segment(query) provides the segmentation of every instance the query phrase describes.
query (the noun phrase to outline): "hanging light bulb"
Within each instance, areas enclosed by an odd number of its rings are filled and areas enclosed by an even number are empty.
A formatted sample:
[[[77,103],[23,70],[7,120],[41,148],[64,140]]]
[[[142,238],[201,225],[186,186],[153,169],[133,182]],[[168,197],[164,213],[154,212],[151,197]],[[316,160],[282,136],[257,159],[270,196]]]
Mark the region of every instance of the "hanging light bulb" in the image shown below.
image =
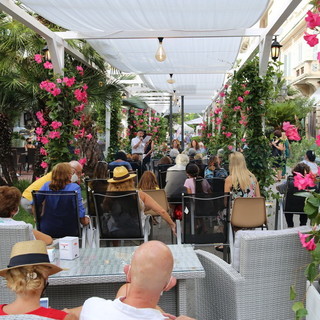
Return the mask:
[[[174,82],[176,81],[172,78],[173,76],[173,74],[169,74],[170,78],[166,81],[170,84],[176,83]]]
[[[160,37],[158,38],[159,42],[159,46],[155,55],[156,60],[160,62],[163,62],[166,58],[166,54],[164,49],[162,45],[163,37]]]

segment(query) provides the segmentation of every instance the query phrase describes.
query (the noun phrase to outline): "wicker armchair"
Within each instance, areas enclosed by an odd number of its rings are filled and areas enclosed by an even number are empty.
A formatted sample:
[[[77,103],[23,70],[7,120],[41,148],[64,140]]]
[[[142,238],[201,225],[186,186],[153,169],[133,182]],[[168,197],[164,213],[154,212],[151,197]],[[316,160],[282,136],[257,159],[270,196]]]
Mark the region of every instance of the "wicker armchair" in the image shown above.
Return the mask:
[[[273,231],[240,231],[236,233],[234,257],[231,265],[211,253],[200,250],[196,251],[206,273],[206,277],[202,279],[196,279],[197,320],[260,320],[269,319],[286,320],[295,318],[292,309],[293,302],[289,298],[290,285],[296,284],[297,299],[302,301],[306,290],[306,280],[303,273],[305,264],[309,263],[310,256],[306,250],[301,247],[297,231],[308,231],[308,226],[299,228]]]
[[[33,240],[32,227],[29,223],[24,225],[0,225],[0,269],[6,268],[9,261],[12,247],[16,243],[22,241]],[[1,276],[0,281],[0,298],[1,303],[8,303],[12,301],[15,295],[7,288],[5,280]]]

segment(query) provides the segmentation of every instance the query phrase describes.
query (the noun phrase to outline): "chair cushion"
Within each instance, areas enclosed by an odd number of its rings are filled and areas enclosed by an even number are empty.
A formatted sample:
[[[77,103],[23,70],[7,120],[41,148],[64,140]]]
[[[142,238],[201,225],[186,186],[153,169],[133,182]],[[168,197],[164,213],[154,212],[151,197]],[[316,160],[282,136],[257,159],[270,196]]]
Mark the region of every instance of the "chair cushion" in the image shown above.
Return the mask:
[[[240,266],[241,244],[241,240],[242,238],[251,239],[255,239],[253,238],[259,239],[259,238],[285,234],[298,233],[298,231],[302,232],[306,232],[310,230],[310,227],[306,226],[301,226],[303,227],[292,228],[280,230],[243,230],[237,231],[235,235],[234,248],[231,265],[238,272],[240,272]]]

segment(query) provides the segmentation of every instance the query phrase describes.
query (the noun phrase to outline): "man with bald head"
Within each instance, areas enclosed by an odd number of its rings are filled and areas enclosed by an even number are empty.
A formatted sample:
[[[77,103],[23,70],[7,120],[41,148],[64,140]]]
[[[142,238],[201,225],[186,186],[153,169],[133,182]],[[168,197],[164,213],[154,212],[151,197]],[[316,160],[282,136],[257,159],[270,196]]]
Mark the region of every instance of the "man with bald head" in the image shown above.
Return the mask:
[[[80,316],[80,320],[98,319],[119,320],[148,319],[157,320],[168,319],[191,320],[193,319],[183,316],[178,318],[163,314],[156,308],[162,292],[170,290],[176,283],[176,279],[171,276],[173,268],[173,257],[169,248],[163,243],[159,241],[150,241],[141,245],[135,252],[130,265],[125,266],[124,270],[126,274],[128,283],[121,291],[124,295],[112,301],[94,297],[85,301]]]

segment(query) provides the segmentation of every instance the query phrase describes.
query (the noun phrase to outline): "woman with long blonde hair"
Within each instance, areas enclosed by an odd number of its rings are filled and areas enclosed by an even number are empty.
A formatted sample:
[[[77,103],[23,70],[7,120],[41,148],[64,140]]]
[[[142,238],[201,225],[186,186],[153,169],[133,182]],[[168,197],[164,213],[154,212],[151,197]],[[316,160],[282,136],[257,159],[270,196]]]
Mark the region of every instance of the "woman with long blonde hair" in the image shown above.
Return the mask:
[[[232,192],[232,198],[243,197],[260,197],[260,190],[258,182],[254,174],[250,172],[247,168],[246,162],[244,157],[242,153],[238,152],[232,152],[229,157],[229,170],[230,175],[226,178],[225,183],[225,187],[224,192]]]

